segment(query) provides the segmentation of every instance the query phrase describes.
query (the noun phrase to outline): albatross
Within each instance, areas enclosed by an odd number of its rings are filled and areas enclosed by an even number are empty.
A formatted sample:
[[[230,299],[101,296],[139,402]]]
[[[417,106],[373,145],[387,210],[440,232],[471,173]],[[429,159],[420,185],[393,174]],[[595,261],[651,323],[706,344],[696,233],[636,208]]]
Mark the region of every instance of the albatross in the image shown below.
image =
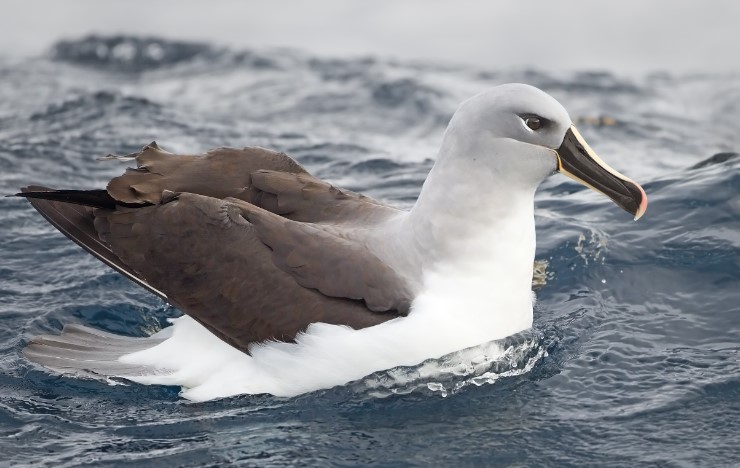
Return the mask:
[[[91,377],[119,377],[144,384],[181,385],[184,398],[200,401],[242,394],[289,396],[345,384],[381,370],[413,365],[521,332],[532,326],[534,297],[531,286],[535,248],[534,193],[546,177],[559,172],[604,194],[637,219],[646,211],[647,199],[642,187],[606,164],[587,144],[560,103],[539,89],[521,83],[494,87],[463,102],[450,120],[433,167],[414,206],[408,212],[317,179],[286,154],[258,147],[215,149],[200,155],[173,155],[153,143],[126,158],[137,164],[99,190],[58,190],[37,186],[22,187],[21,193],[46,220],[96,258],[186,314],[150,337],[120,336],[81,325],[66,325],[60,334],[33,337],[23,351],[29,360],[55,372]]]

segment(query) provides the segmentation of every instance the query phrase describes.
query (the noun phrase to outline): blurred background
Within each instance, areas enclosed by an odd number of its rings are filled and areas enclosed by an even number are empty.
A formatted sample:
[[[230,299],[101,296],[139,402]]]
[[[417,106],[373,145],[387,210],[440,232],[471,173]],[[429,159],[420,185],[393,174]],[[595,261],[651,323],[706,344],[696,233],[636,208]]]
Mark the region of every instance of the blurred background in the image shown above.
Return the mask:
[[[68,0],[63,2],[31,0],[2,0],[0,20],[0,51],[10,55],[42,54],[55,40],[82,36],[90,33],[144,35],[213,42],[236,47],[297,47],[319,55],[341,57],[367,55],[418,60],[430,60],[487,67],[530,67],[559,70],[586,69],[607,69],[624,73],[654,71],[706,72],[738,70],[738,19],[740,15],[740,3],[730,0],[703,2],[688,0],[629,0],[618,2],[596,2],[587,0],[533,1],[526,2],[506,1],[377,0],[370,2],[359,0],[318,0],[307,2],[292,0],[259,1],[249,0],[218,0],[207,4],[194,0],[134,0],[124,1]]]

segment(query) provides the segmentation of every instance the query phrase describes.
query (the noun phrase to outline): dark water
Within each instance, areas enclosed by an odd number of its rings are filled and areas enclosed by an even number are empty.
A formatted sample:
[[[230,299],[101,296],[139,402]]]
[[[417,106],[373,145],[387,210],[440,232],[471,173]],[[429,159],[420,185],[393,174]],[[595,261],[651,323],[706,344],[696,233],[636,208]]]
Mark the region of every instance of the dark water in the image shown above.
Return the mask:
[[[50,375],[27,363],[19,352],[30,336],[60,330],[62,323],[83,323],[117,333],[141,336],[158,329],[177,312],[114,273],[57,233],[21,199],[0,201],[0,464],[72,466],[83,464],[106,466],[132,460],[163,466],[324,464],[578,466],[728,466],[740,464],[740,155],[740,76],[656,74],[627,78],[606,71],[555,75],[537,71],[486,70],[375,59],[325,60],[292,51],[232,51],[207,45],[129,38],[106,38],[58,44],[48,56],[29,60],[0,59],[0,193],[10,193],[30,182],[65,188],[96,188],[123,169],[119,164],[94,160],[110,152],[128,153],[155,139],[168,150],[197,152],[216,146],[260,145],[287,151],[321,178],[403,206],[412,204],[428,171],[446,121],[459,101],[488,86],[511,81],[527,82],[550,92],[566,106],[591,144],[609,163],[642,183],[651,201],[646,217],[636,223],[607,200],[557,175],[546,182],[537,196],[539,258],[549,260],[550,282],[539,291],[527,371],[496,370],[495,378],[412,386],[380,396],[364,382],[288,399],[252,395],[195,405],[178,398],[178,388],[107,384]]]

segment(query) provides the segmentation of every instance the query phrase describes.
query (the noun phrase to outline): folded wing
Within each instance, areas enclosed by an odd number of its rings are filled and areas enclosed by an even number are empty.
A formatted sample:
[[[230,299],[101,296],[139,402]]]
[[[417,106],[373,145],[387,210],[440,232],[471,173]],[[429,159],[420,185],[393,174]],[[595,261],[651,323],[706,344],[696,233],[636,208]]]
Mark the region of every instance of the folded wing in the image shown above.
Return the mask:
[[[316,290],[302,287],[291,275],[274,266],[271,251],[258,237],[254,226],[243,218],[240,210],[229,202],[196,194],[184,193],[161,204],[135,209],[100,210],[96,215],[96,225],[103,239],[122,262],[134,270],[149,284],[165,293],[170,302],[197,320],[222,339],[245,352],[250,344],[269,339],[290,341],[311,323],[322,322],[362,328],[389,320],[393,315],[372,312],[360,301],[337,297],[329,297]]]
[[[380,222],[400,212],[373,199],[337,188],[308,174],[300,165],[286,155],[259,148],[217,149],[202,155],[176,155],[163,151],[153,142],[134,156],[138,166],[108,183],[107,191],[53,191],[39,187],[24,188],[24,194],[53,225],[99,259],[192,316],[224,341],[247,353],[251,344],[270,339],[289,341],[314,321],[362,328],[381,323],[406,312],[411,299],[402,279],[361,245],[330,234],[326,227]]]

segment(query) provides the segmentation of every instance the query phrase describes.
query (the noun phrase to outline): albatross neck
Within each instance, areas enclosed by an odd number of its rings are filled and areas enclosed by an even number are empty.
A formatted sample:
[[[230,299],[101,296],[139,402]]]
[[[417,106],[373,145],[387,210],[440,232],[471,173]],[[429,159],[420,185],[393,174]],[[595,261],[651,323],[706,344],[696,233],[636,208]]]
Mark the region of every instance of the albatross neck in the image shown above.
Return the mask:
[[[413,246],[419,267],[419,293],[412,307],[413,312],[463,330],[457,335],[465,338],[470,345],[507,336],[531,327],[533,298],[531,286],[535,245],[534,200],[535,184],[528,185],[502,175],[471,158],[449,158],[441,157],[431,172],[417,202],[405,220],[406,246]]]
[[[481,244],[488,250],[498,250],[496,244],[510,252],[513,248],[520,258],[533,258],[535,238],[534,225],[534,194],[538,183],[514,176],[509,176],[499,167],[485,160],[489,155],[459,157],[449,154],[450,148],[443,146],[437,161],[429,174],[416,203],[405,220],[404,230],[411,234],[427,259],[434,263],[469,256],[479,257]]]

